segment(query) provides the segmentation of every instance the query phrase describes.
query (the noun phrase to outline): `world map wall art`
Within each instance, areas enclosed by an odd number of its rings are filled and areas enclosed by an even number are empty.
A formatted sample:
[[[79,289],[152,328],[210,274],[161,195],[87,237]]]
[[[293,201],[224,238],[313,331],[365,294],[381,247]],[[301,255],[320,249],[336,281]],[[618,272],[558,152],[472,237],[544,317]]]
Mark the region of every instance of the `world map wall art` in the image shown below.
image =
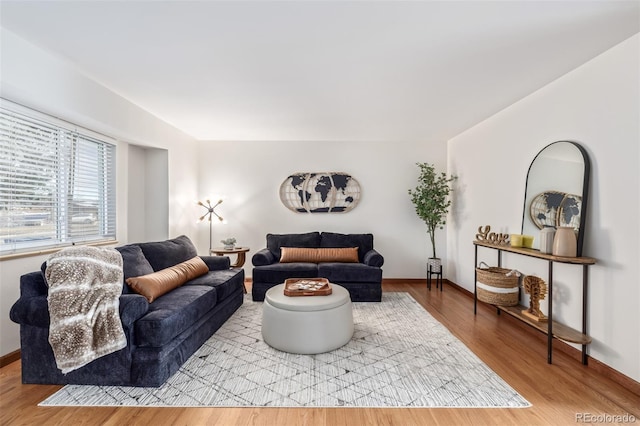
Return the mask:
[[[346,212],[352,210],[358,203],[361,191],[358,181],[350,175],[342,172],[300,172],[288,176],[280,186],[280,199],[287,208],[295,212],[304,213],[317,213]]]
[[[550,190],[539,194],[531,201],[530,208],[530,216],[533,222],[540,230],[546,226],[559,227],[565,227],[570,226],[577,230],[580,226],[580,218],[582,207],[582,200],[580,196],[557,191]]]

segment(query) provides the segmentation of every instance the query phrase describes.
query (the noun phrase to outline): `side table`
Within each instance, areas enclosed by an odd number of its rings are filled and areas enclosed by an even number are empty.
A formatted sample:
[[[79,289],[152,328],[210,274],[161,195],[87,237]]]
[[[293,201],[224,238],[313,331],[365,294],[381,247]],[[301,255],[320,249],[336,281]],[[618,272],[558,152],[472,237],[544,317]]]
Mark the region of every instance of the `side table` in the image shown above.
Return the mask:
[[[222,247],[217,248],[210,249],[210,253],[219,256],[223,256],[231,254],[236,254],[237,256],[236,261],[230,265],[231,267],[236,268],[242,267],[246,260],[246,253],[251,249],[248,247],[236,247],[232,249],[226,249]]]
[[[214,254],[218,256],[223,256],[231,254],[236,254],[237,256],[236,261],[230,265],[233,268],[239,268],[243,266],[246,260],[246,253],[251,249],[248,247],[235,247],[232,249],[226,249],[223,247],[219,247],[217,248],[213,248],[210,250],[210,254]],[[244,293],[248,293],[247,292],[246,288],[243,282]]]

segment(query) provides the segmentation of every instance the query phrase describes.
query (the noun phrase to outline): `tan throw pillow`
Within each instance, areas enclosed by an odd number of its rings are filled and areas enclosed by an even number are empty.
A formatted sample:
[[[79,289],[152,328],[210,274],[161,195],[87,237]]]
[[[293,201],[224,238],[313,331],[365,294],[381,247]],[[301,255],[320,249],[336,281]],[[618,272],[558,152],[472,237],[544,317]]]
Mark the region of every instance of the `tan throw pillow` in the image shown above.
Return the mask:
[[[146,275],[135,277],[131,277],[126,279],[127,284],[136,292],[144,296],[150,303],[164,294],[180,286],[190,280],[205,274],[210,270],[201,258],[197,256],[189,260],[168,268]]]
[[[281,247],[281,255],[280,262],[283,263],[304,262],[313,263],[332,262],[355,263],[359,263],[358,254],[358,247],[342,248],[308,248],[286,247]]]

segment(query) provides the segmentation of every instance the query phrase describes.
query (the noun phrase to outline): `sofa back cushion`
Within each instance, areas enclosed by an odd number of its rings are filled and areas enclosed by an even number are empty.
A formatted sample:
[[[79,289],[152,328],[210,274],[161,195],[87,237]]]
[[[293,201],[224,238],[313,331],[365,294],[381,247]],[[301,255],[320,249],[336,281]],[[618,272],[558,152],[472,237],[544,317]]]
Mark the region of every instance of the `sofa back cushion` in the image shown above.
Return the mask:
[[[177,264],[191,259],[197,255],[197,250],[189,238],[183,235],[174,239],[158,242],[151,242],[138,244],[154,271],[157,271],[168,268]]]
[[[150,274],[154,272],[153,268],[144,255],[140,247],[136,243],[114,248],[122,254],[123,262],[123,294],[127,294],[130,293],[128,285],[126,285],[126,279],[139,276]]]
[[[208,273],[209,269],[200,257],[196,256],[191,259],[168,268],[146,275],[128,278],[126,281],[133,290],[146,298],[150,304],[159,297],[195,278]]]
[[[297,247],[316,248],[320,247],[320,232],[309,232],[311,233],[295,234],[267,234],[267,247],[277,260],[281,258],[281,247]]]
[[[358,247],[342,248],[315,248],[281,247],[281,253],[280,263],[287,263],[303,262],[312,263],[339,262],[344,263],[358,263]]]
[[[343,234],[328,232],[322,232],[321,237],[320,247],[358,247],[358,256],[359,262],[363,262],[366,253],[373,249],[373,234]]]

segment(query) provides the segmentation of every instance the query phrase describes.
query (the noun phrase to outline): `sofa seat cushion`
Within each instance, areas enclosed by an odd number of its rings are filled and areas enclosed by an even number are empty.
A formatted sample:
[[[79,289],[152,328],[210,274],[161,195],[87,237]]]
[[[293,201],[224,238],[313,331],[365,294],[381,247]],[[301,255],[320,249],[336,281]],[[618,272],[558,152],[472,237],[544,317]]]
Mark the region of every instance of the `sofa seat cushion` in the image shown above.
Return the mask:
[[[216,289],[217,301],[220,302],[232,294],[238,289],[242,289],[244,282],[244,275],[242,269],[227,269],[225,270],[221,270],[211,271],[206,274],[192,280],[186,283],[185,286],[197,285],[198,286],[209,286]]]
[[[252,278],[254,282],[269,283],[284,283],[285,280],[289,278],[311,278],[318,277],[318,265],[314,263],[274,263],[276,264],[262,266],[254,268]]]
[[[138,320],[135,325],[136,337],[136,345],[144,347],[161,347],[190,327],[214,307],[217,302],[217,297],[215,288],[207,286],[189,285],[179,287],[162,296],[150,304],[147,314]]]
[[[358,263],[320,263],[318,266],[318,273],[320,277],[326,278],[331,282],[337,283],[346,282],[381,282],[382,278],[382,269]]]

